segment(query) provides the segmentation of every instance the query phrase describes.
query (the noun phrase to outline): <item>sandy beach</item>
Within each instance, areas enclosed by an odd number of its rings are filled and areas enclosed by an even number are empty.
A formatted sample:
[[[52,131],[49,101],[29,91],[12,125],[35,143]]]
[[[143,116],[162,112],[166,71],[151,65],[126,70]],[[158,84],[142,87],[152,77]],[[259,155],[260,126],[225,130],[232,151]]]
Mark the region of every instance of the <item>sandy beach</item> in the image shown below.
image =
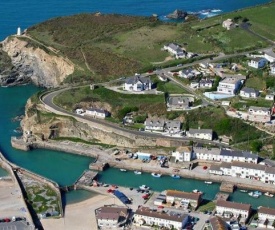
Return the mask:
[[[42,219],[41,222],[45,230],[53,230],[51,229],[60,230],[97,230],[97,225],[95,215],[95,210],[101,206],[114,204],[114,200],[113,196],[100,194],[81,202],[67,205],[65,209],[65,217],[58,219]],[[116,204],[118,204],[118,200],[115,200]]]

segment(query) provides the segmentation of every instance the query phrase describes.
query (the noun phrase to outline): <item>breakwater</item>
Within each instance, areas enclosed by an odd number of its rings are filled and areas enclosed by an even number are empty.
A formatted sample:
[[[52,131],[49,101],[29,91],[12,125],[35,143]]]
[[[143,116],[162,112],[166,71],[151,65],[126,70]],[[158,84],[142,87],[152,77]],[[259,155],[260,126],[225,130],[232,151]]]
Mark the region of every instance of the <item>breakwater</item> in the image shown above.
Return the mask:
[[[38,141],[33,144],[37,148],[47,148],[49,149],[63,151],[75,154],[93,157],[97,158],[96,162],[91,163],[90,168],[94,163],[100,165],[106,163],[111,167],[120,169],[121,168],[131,171],[136,170],[149,173],[155,172],[156,173],[160,173],[164,175],[169,175],[173,174],[173,169],[178,169],[179,171],[177,174],[184,178],[187,178],[204,181],[211,181],[219,183],[229,183],[238,188],[242,189],[257,190],[264,192],[268,192],[275,193],[275,186],[258,181],[240,178],[231,177],[227,176],[223,176],[210,174],[206,172],[199,172],[195,170],[181,169],[179,165],[175,164],[171,164],[170,168],[162,168],[158,165],[147,164],[140,161],[132,161],[128,159],[124,159],[120,161],[115,160],[115,158],[108,152],[89,145],[75,143],[66,141],[67,142],[49,141],[46,142]],[[194,165],[206,165],[210,166],[210,162],[195,162]]]

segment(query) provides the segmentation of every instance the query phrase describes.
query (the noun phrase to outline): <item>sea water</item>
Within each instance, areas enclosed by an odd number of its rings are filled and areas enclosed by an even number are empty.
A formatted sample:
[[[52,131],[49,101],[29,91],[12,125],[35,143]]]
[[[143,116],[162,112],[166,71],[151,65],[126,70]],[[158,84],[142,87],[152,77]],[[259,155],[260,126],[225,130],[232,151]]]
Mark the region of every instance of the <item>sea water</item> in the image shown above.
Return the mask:
[[[232,0],[228,1],[220,0],[175,0],[171,1],[163,0],[112,0],[102,0],[98,1],[92,0],[44,0],[39,1],[35,0],[5,0],[1,1],[0,14],[0,40],[3,40],[7,36],[16,33],[17,27],[21,27],[22,30],[30,26],[53,17],[68,15],[85,12],[91,12],[112,13],[132,15],[149,16],[156,13],[161,18],[177,9],[179,9],[190,12],[195,12],[213,10],[208,12],[209,14],[203,14],[200,16],[213,16],[221,13],[235,10],[268,2],[270,0]]]
[[[177,9],[193,12],[197,12],[201,11],[202,15],[206,15],[205,12],[209,12],[209,16],[238,9],[268,2],[268,0],[232,0],[227,2],[220,0],[195,0],[191,1],[183,0],[176,0],[172,1],[162,0],[118,0],[114,1],[108,0],[95,1],[91,0],[69,0],[65,1],[59,0],[44,0],[40,1],[34,0],[10,0],[1,2],[0,13],[0,40],[16,32],[18,26],[23,30],[30,26],[48,19],[54,17],[69,15],[86,12],[87,13],[93,12],[114,13],[132,15],[149,16],[156,13],[161,18]],[[24,114],[24,106],[27,100],[31,95],[39,90],[37,87],[29,85],[9,88],[0,88],[0,104],[1,108],[0,123],[0,149],[9,160],[36,173],[40,174],[53,180],[62,185],[71,185],[85,169],[87,169],[91,159],[86,157],[79,156],[66,153],[46,150],[36,150],[27,152],[16,150],[11,147],[10,140],[11,136],[18,135],[13,131],[19,126],[19,122],[12,122],[11,118]],[[177,184],[170,177],[157,178],[153,181],[149,174],[140,175],[139,179],[135,178],[137,184],[144,184],[146,181],[152,183],[156,190],[161,190],[167,188],[171,188],[180,189],[188,191],[195,188],[200,189],[204,184],[201,182],[193,180],[179,180]],[[124,174],[120,175],[118,170],[114,169],[110,169],[102,174],[102,179],[108,182],[128,186],[132,186],[132,176],[127,176],[127,180],[124,179]],[[232,199],[237,201],[248,202],[256,206],[264,201],[268,204],[270,198],[264,197],[256,200],[247,196],[247,194],[239,194],[238,192],[233,194]],[[87,197],[86,193],[81,192],[68,195],[68,200],[79,201],[78,197]],[[206,193],[206,198],[212,199],[217,190],[217,185],[212,185]],[[156,179],[165,180],[165,183],[160,183]],[[6,175],[5,171],[1,170],[0,175]],[[175,185],[183,187],[172,187]],[[165,184],[164,188],[160,185]],[[114,174],[108,174],[113,171]]]

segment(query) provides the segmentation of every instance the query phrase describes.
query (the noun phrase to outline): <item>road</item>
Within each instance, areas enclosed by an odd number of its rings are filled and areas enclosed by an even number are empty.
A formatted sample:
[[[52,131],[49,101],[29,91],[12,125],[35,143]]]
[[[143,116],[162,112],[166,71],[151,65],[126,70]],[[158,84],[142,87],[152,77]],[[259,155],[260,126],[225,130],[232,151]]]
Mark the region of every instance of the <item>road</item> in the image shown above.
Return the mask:
[[[111,128],[115,130],[123,131],[124,133],[128,133],[132,135],[136,135],[145,137],[154,138],[165,138],[166,140],[183,141],[193,141],[202,143],[207,144],[211,144],[222,147],[228,147],[227,145],[214,141],[207,140],[203,140],[182,136],[184,137],[174,137],[164,136],[164,135],[152,132],[148,132],[133,130],[127,129],[115,123],[110,122],[108,121],[87,116],[83,116],[67,111],[64,109],[58,106],[53,103],[53,98],[62,92],[66,90],[69,90],[71,88],[64,88],[66,89],[61,89],[43,95],[40,99],[42,103],[50,107],[56,112],[58,112],[68,116],[71,116],[77,119],[82,119],[96,123],[97,123],[103,126],[106,126],[106,128]]]

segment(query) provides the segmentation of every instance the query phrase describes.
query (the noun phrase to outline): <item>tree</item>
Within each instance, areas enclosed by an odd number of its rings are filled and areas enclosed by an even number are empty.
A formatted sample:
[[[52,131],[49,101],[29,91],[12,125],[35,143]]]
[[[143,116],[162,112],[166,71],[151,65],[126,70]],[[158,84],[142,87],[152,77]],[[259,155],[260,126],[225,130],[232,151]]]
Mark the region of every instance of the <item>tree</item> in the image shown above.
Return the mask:
[[[261,141],[256,140],[252,142],[251,141],[250,147],[253,152],[259,152],[261,149],[263,145]]]

